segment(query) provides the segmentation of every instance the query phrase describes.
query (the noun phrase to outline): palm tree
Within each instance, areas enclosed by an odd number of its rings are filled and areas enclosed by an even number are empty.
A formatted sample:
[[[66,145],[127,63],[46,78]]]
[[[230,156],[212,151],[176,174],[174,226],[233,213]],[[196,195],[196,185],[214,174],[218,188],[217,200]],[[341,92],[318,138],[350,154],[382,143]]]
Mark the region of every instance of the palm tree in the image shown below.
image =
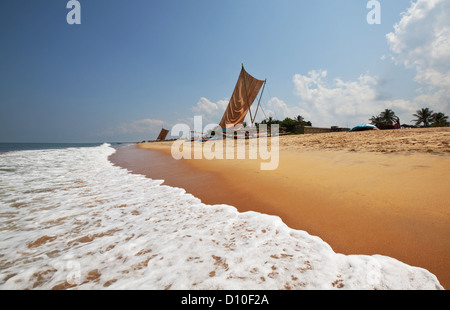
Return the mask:
[[[372,116],[369,120],[371,121],[371,124],[376,126],[379,127],[383,124],[383,121],[380,115],[376,116]]]
[[[396,121],[396,117],[395,112],[389,109],[385,109],[382,113],[381,111],[380,117],[384,124],[388,125],[392,125]]]
[[[262,121],[261,124],[267,125],[267,130],[271,131],[269,130],[271,130],[271,126],[274,122],[273,117],[271,117],[271,116],[267,118]],[[259,123],[258,126],[259,128]]]
[[[296,121],[298,125],[300,125],[304,123],[304,118],[300,115],[299,115],[295,118],[295,122]]]
[[[447,120],[448,118],[449,117],[444,114],[445,113],[439,112],[438,113],[434,113],[432,116],[433,124],[431,125],[438,126],[449,126],[450,124]]]
[[[431,122],[432,122],[433,111],[428,108],[422,108],[421,110],[417,110],[415,114],[412,115],[418,119],[412,120],[417,123],[415,124],[416,126],[422,123],[424,127],[428,127],[430,123]]]
[[[378,115],[377,116],[373,116],[369,119],[373,125],[377,126],[380,129],[389,129],[393,128],[392,124],[396,123],[396,122],[398,118],[395,114],[395,112],[389,109],[386,109]]]

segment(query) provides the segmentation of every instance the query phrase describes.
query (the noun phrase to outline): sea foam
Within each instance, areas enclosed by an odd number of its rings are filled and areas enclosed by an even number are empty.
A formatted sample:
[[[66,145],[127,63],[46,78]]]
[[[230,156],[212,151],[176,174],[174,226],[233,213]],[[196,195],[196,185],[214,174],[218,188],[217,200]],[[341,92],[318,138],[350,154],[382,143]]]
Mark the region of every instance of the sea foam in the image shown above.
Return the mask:
[[[433,289],[443,289],[434,275],[424,269],[410,266],[387,256],[344,255],[335,253],[329,245],[319,238],[286,226],[280,218],[254,212],[239,213],[234,207],[223,205],[206,205],[182,189],[161,185],[162,181],[134,174],[109,162],[107,157],[116,151],[108,143],[97,147],[12,152],[0,154],[0,289],[234,289]]]

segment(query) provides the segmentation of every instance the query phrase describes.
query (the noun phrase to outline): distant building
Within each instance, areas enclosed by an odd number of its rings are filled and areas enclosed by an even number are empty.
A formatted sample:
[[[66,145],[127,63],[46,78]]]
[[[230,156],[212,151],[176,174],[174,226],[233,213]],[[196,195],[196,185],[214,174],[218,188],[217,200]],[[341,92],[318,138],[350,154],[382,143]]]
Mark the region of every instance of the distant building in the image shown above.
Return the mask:
[[[317,134],[321,133],[338,132],[344,132],[349,131],[349,128],[341,128],[338,126],[333,126],[329,128],[325,127],[302,126],[298,126],[297,128],[297,132],[301,134]]]

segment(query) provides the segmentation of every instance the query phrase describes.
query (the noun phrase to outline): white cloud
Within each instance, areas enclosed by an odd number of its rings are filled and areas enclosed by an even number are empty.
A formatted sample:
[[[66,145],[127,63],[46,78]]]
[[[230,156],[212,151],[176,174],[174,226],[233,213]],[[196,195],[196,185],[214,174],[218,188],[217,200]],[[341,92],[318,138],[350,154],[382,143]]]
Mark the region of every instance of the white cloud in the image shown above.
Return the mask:
[[[450,51],[450,2],[442,0],[419,0],[416,2],[412,3],[410,8],[404,13],[399,23],[394,26],[394,31],[386,35],[389,47],[394,54],[394,60],[408,68],[415,68],[421,76],[427,70],[436,71],[442,73],[448,73],[449,69]],[[426,84],[427,79],[419,81]]]
[[[293,107],[288,105],[282,100],[276,97],[273,97],[268,101],[266,106],[264,109],[265,115],[258,112],[257,121],[262,121],[265,117],[263,116],[272,117],[275,119],[282,120],[287,117],[291,118],[295,118],[296,116],[300,115],[307,119],[310,117],[310,114],[300,107],[294,106]]]
[[[313,70],[306,75],[296,74],[293,79],[295,94],[300,97],[299,109],[289,108],[284,109],[294,111],[309,120],[315,125],[320,126],[351,126],[368,121],[371,116],[375,116],[385,109],[392,109],[400,118],[403,123],[409,123],[412,115],[419,107],[418,103],[400,99],[393,100],[383,99],[383,96],[377,90],[380,83],[377,77],[366,74],[361,76],[353,81],[345,81],[336,77],[330,84],[327,78],[327,71],[321,70]]]
[[[389,47],[393,54],[393,58],[396,63],[416,70],[415,81],[425,86],[421,88],[421,93],[414,100],[423,107],[430,107],[445,113],[450,112],[450,1],[446,0],[418,0],[412,3],[410,8],[404,13],[400,21],[394,27],[394,31],[390,33],[386,36]]]
[[[195,116],[202,116],[204,123],[214,123],[218,124],[221,120],[227,106],[229,102],[228,100],[220,100],[216,102],[213,102],[208,99],[202,96],[197,103],[192,109]]]
[[[316,125],[323,126],[337,125],[342,126],[351,125],[357,122],[364,122],[377,111],[383,108],[382,101],[377,100],[376,86],[378,85],[378,78],[367,75],[362,75],[355,81],[345,81],[336,77],[329,86],[327,80],[328,71],[320,70],[313,70],[306,75],[296,74],[293,79],[295,93],[300,97],[300,101],[299,105],[308,112],[310,120]]]

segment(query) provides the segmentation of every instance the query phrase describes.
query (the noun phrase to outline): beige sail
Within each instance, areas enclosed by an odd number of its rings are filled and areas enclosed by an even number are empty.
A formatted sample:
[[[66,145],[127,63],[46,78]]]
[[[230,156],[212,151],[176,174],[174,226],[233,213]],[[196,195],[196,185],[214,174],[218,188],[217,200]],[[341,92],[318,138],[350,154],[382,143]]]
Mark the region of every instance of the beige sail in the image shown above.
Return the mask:
[[[259,80],[253,77],[245,71],[243,66],[232,96],[230,100],[227,108],[219,125],[222,128],[228,128],[234,126],[238,124],[242,124],[253,102],[257,96],[264,82],[263,80]]]
[[[163,128],[160,133],[157,139],[155,140],[161,141],[165,140],[166,137],[169,132],[170,131]]]

